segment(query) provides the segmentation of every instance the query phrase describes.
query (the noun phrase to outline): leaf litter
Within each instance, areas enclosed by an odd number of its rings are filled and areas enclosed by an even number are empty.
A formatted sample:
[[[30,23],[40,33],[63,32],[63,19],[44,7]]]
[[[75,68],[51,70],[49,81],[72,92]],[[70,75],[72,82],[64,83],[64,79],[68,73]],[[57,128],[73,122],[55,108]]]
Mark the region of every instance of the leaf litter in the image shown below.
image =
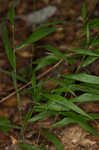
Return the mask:
[[[84,149],[88,150],[89,149],[98,150],[99,145],[98,138],[97,139],[97,140],[90,135],[77,125],[71,124],[71,126],[67,126],[65,127],[52,129],[52,131],[60,140],[63,144],[64,146],[64,150],[75,150]],[[42,144],[43,143],[47,148],[51,150],[51,149],[55,150],[55,147],[52,146],[50,141],[41,134],[40,133],[40,128],[49,129],[51,128],[51,125],[54,119],[53,117],[47,117],[44,119],[42,119],[36,123],[30,125],[28,129],[25,134],[26,140],[27,143],[33,145],[37,146]],[[53,44],[57,47],[59,46],[63,52],[67,49],[65,48],[71,48],[71,43],[74,39],[77,33],[76,33],[78,28],[76,24],[74,27],[67,25],[62,31],[61,35],[59,30],[58,32],[52,34],[54,35],[46,37],[43,41],[38,42],[39,44],[44,43],[50,44],[53,45]],[[62,8],[56,12],[55,12],[56,16],[55,15],[56,18],[60,17],[60,14],[64,16],[62,19],[66,18],[66,19],[70,20],[71,19],[75,19],[75,18],[80,15],[76,13],[79,12],[79,11],[81,7],[81,3],[80,3],[76,6],[73,5],[72,2],[68,2],[68,3],[62,0],[58,1],[54,0],[53,2],[43,0],[41,4],[38,0],[35,4],[35,8],[39,9],[44,7],[45,3],[50,4],[48,5],[54,4],[53,3],[58,5],[59,4]],[[4,103],[2,103],[1,110],[1,117],[5,117],[11,119],[13,123],[14,122],[19,124],[23,124],[19,120],[19,116],[17,112],[17,110],[16,95],[14,96]],[[32,55],[34,55],[33,58],[41,57],[46,54],[43,54],[45,53],[41,51],[42,50],[35,52],[36,50],[34,48],[34,53],[32,50],[32,46],[30,51],[31,56],[26,53],[26,57],[28,55],[27,59],[26,60],[23,53],[21,53],[21,57],[19,57],[20,53],[17,52],[17,57],[19,66],[17,67],[18,72],[22,67],[24,72],[25,61],[30,62],[29,60]],[[58,66],[60,67],[53,72],[53,70],[46,78],[44,77],[45,80],[48,80],[49,76],[53,77],[58,76],[61,72],[70,73],[74,71],[78,64],[78,59],[74,65],[72,66],[67,65],[69,64]],[[29,99],[31,99],[27,93],[25,96],[26,97],[24,102],[24,97],[22,97],[23,104],[23,116],[31,105],[31,103]],[[6,95],[11,92],[14,88],[13,86],[6,88],[6,85],[9,79],[5,77],[6,82],[5,83],[5,88],[1,88],[2,86],[2,82],[0,85],[1,91],[0,93],[4,93],[0,95],[1,99],[3,96],[1,95]],[[20,14],[26,11],[27,13],[30,5],[30,13],[32,9],[29,2],[24,2],[19,9],[17,7],[17,12]],[[44,87],[44,88],[48,90],[49,89],[54,88],[58,85],[52,81],[48,81]],[[19,36],[17,35],[17,39],[21,41],[22,38],[26,39],[28,32],[32,32],[28,29],[27,25],[25,25],[24,32],[24,36],[20,37],[20,39],[18,39]],[[18,132],[13,129],[12,129],[11,133],[14,137],[18,137]],[[98,73],[94,70],[96,63],[95,65],[91,67],[91,72],[96,75],[98,75]],[[5,142],[3,140],[1,143],[1,147],[7,147],[2,144],[12,145]],[[41,73],[42,72],[48,68],[46,67],[41,69]],[[89,108],[86,106],[85,110],[87,110],[87,112],[90,112]],[[14,150],[17,146],[12,144],[13,149]],[[29,47],[25,47],[27,48],[23,51],[28,51],[26,50],[31,48]],[[78,45],[72,45],[72,48],[74,48]],[[0,80],[2,80],[3,76],[2,74]],[[7,64],[5,59],[4,57],[5,64]],[[4,135],[5,141],[6,141],[6,135],[5,137]],[[97,105],[97,111],[98,109],[98,102]],[[3,69],[2,65],[0,67],[1,68]],[[96,127],[95,123],[93,126]],[[10,143],[12,142],[10,138]],[[56,11],[56,8],[53,10]],[[14,42],[18,42],[17,40]],[[32,52],[35,54],[31,54]],[[89,69],[88,67],[88,71],[90,71]],[[7,136],[10,137],[9,134]],[[78,44],[80,43],[75,43]],[[28,62],[27,65],[28,67]],[[12,115],[15,114],[17,115]]]

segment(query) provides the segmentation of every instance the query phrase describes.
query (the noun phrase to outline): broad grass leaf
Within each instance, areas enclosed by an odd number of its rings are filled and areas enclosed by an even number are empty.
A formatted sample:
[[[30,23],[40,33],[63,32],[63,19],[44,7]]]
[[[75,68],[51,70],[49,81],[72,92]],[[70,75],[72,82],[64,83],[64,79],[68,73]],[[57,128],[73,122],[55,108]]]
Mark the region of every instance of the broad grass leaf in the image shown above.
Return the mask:
[[[18,46],[17,46],[16,50],[20,49],[27,45],[38,41],[48,35],[53,32],[58,28],[56,27],[50,27],[48,28],[41,28],[34,31],[29,37],[30,38],[28,38],[24,41]]]
[[[53,94],[43,94],[44,96],[50,100],[49,103],[52,101],[53,102],[54,102],[58,105],[63,107],[64,109],[65,107],[67,112],[67,108],[68,108],[82,115],[86,116],[90,118],[91,117],[87,114],[80,108],[70,101],[63,97],[59,95]]]
[[[55,146],[57,149],[58,150],[64,150],[64,149],[59,139],[54,135],[48,131],[47,131],[43,129],[41,129],[41,133],[42,133],[46,136],[47,136],[50,141],[51,139],[51,141]]]
[[[69,99],[73,102],[90,102],[99,101],[99,95],[89,93],[85,93],[81,95],[72,99]],[[86,86],[86,88],[87,88],[87,87]]]
[[[2,37],[4,45],[6,52],[7,55],[10,63],[14,70],[16,67],[16,59],[15,54],[11,46],[8,36],[8,31],[6,25],[3,24],[2,27]]]
[[[94,75],[90,75],[83,73],[78,73],[80,74],[75,74],[63,75],[64,78],[75,80],[87,83],[95,84],[99,84],[99,77],[98,77]]]

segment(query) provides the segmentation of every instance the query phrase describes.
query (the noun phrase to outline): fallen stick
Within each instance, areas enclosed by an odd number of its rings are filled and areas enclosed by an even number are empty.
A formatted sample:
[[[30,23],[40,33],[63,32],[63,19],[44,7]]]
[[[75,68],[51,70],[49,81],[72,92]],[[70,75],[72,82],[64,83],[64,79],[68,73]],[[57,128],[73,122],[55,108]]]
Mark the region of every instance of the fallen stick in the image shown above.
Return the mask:
[[[17,91],[17,92],[15,91],[10,94],[9,95],[5,97],[0,100],[0,103],[2,103],[8,99],[9,98],[16,94],[18,91],[19,92],[28,86],[33,82],[31,81],[28,82],[28,83],[20,87]],[[50,72],[57,67],[63,62],[63,59],[60,60],[60,61],[46,71],[41,74],[37,76],[37,80],[39,80]]]

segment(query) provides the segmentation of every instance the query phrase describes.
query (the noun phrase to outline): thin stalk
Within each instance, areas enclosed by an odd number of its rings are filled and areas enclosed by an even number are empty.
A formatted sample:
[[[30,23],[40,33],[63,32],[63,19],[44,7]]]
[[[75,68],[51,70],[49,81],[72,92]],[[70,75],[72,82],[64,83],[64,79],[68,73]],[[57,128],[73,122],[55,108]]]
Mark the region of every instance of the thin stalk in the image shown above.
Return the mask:
[[[16,71],[16,66],[13,71],[13,76],[12,74],[13,77],[14,85],[17,97],[18,107],[19,112],[20,120],[22,119],[21,106],[20,95],[18,91],[17,80],[16,74],[17,76]],[[15,38],[14,40],[15,36],[14,34],[15,32],[15,25],[13,23],[12,28],[12,32],[13,36],[12,34],[12,41],[13,45],[14,57],[15,55],[15,46],[14,42]]]

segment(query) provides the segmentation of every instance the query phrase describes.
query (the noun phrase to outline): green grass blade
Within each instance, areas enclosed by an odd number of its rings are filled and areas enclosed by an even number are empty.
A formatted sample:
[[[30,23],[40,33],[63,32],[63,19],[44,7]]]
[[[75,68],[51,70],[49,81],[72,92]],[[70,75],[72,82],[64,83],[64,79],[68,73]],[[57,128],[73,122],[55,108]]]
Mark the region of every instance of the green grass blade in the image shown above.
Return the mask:
[[[90,113],[89,115],[94,119],[99,119],[99,114],[95,113]]]
[[[78,91],[81,91],[93,94],[98,95],[99,93],[99,88],[98,88],[94,86],[94,88],[89,85],[83,84],[72,84],[68,85],[64,85],[61,87],[54,89],[51,90],[52,94],[54,92],[55,93],[59,93],[57,94],[65,92],[65,93],[69,92],[70,94],[72,90],[72,92]]]
[[[95,46],[99,46],[99,37],[97,37],[93,39],[90,45],[90,46],[95,47]],[[99,53],[99,48],[98,50],[98,55]]]
[[[0,130],[4,132],[9,132],[11,128],[14,128],[20,130],[22,128],[20,126],[12,125],[10,120],[6,118],[1,118],[0,116]]]
[[[64,112],[64,116],[65,114],[66,116],[72,118],[70,119],[75,119],[73,120],[77,123],[83,128],[87,131],[96,136],[99,136],[99,133],[98,133],[85,121],[89,119],[87,118],[84,119],[85,115],[84,117],[73,112]],[[94,116],[90,116],[92,117]],[[90,114],[89,113],[89,115],[90,115]],[[92,119],[93,119],[94,118],[92,118]]]
[[[57,29],[57,27],[54,27],[50,28],[41,28],[36,30],[30,35],[28,39],[22,42],[16,49],[17,50],[22,48],[27,45],[38,41],[43,38],[49,34],[53,32]]]
[[[33,64],[37,64],[36,68],[34,69],[37,71],[42,68],[46,66],[52,64],[54,64],[59,60],[56,56],[50,55],[48,56],[47,56],[43,58],[39,59],[34,62],[33,63]]]
[[[78,120],[77,123],[83,128],[87,131],[94,135],[99,137],[99,133],[96,132],[88,123],[83,120]]]
[[[86,36],[87,44],[89,44],[90,40],[90,31],[89,24],[87,24],[86,29]]]
[[[27,123],[31,118],[31,117],[35,111],[32,107],[26,114],[24,118],[24,123]]]
[[[41,133],[42,133],[50,139],[53,144],[54,144],[57,149],[58,150],[64,150],[64,149],[59,139],[51,133],[45,130],[41,129]]]
[[[5,118],[0,118],[0,130],[5,132],[9,132],[11,127],[11,123],[10,120],[9,120]]]
[[[87,12],[85,2],[82,7],[82,14],[81,12],[82,16],[84,22],[85,21],[87,17]]]
[[[49,111],[45,111],[43,112],[42,112],[38,114],[32,118],[27,121],[30,122],[34,122],[39,120],[47,116],[49,116],[55,114],[56,112]]]
[[[89,93],[98,95],[99,93],[99,89],[94,86],[94,88],[89,85],[85,84],[71,84],[69,88],[69,90],[74,91],[81,91]]]
[[[50,100],[49,103],[52,101],[53,101],[60,106],[63,106],[64,109],[65,107],[67,112],[67,108],[68,108],[82,115],[86,116],[90,118],[91,117],[87,114],[81,109],[70,101],[63,97],[59,95],[53,94],[44,94],[44,96]]]
[[[90,102],[99,101],[99,95],[97,95],[89,93],[84,93],[86,94],[83,94],[79,96],[69,100],[73,101],[71,102]],[[86,86],[86,88],[87,88],[87,87]]]
[[[43,45],[45,46],[41,46],[41,47],[46,49],[52,53],[56,56],[58,56],[56,57],[60,59],[64,58],[64,54],[62,53],[57,49],[53,46],[49,45]]]
[[[10,42],[8,36],[8,31],[6,25],[3,24],[2,27],[2,37],[4,45],[6,52],[7,55],[11,65],[13,68],[14,70],[16,67],[16,58],[13,50],[12,50]]]
[[[22,77],[23,76],[17,75],[16,75],[16,79],[25,83],[29,82]],[[11,77],[12,77],[12,72],[7,71],[5,70],[1,70],[0,68],[0,72],[4,73]]]
[[[80,74],[75,74],[63,75],[64,78],[75,80],[87,83],[95,84],[99,84],[99,77],[98,77],[94,75],[90,75],[83,73],[78,73]]]
[[[71,50],[79,54],[86,56],[92,56],[99,57],[99,51],[97,54],[95,51],[93,52],[89,50],[85,49],[73,49]]]
[[[18,146],[27,150],[43,150],[41,149],[40,149],[34,146],[28,145],[30,144],[18,144]]]
[[[62,23],[60,24],[65,24],[67,22],[63,20],[56,20],[49,22],[40,24],[39,28],[43,27],[47,27],[51,25],[55,25],[56,23],[56,25]]]
[[[15,0],[14,3],[13,1],[8,11],[8,19],[9,19],[11,24],[14,24],[15,12],[15,7],[17,3]]]
[[[35,90],[36,86],[36,75],[34,71],[32,74],[32,78],[31,83],[32,81],[32,86]]]
[[[91,19],[88,23],[90,27],[92,27],[99,28],[99,19],[97,18],[93,18],[95,19]]]
[[[82,62],[81,67],[85,67],[94,62],[98,57],[94,57],[96,56],[92,57],[94,56],[89,56]]]
[[[57,122],[53,124],[52,123],[52,127],[63,126],[65,126],[71,123],[75,123],[74,119],[70,118],[66,118],[62,119],[62,120]]]
[[[33,108],[37,111],[52,111],[57,113],[58,112],[68,111],[71,110],[67,107],[62,106],[64,105],[60,105],[55,102],[50,102],[50,101],[46,104],[37,105]]]

